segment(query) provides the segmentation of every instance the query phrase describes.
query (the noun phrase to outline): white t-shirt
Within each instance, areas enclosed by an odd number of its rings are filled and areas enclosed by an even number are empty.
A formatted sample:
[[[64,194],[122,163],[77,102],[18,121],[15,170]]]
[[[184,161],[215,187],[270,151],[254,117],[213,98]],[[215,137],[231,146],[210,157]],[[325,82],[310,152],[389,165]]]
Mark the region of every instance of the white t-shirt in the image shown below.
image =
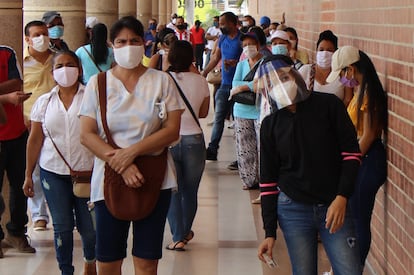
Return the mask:
[[[206,97],[209,97],[210,93],[206,79],[200,75],[196,73],[190,72],[183,72],[179,73],[171,73],[176,80],[190,104],[196,116],[198,117],[201,106]],[[187,107],[181,117],[180,135],[190,135],[202,133],[202,131],[194,119]]]
[[[220,36],[222,34],[220,28],[212,26],[207,30],[206,34],[210,34],[211,36],[215,36],[219,35]],[[214,40],[207,40],[207,43],[206,48],[212,50],[214,46]]]
[[[148,69],[140,78],[133,92],[129,93],[126,89],[121,81],[112,74],[112,70],[107,71],[107,122],[113,138],[116,144],[122,148],[124,148],[136,143],[160,129],[162,120],[159,116],[161,109],[167,116],[167,112],[184,109],[184,105],[181,100],[173,81],[166,73],[153,69]],[[97,75],[92,76],[85,89],[85,96],[78,115],[89,117],[97,121],[98,133],[102,139],[106,141],[106,137],[102,125],[99,103],[97,80]],[[103,187],[104,185],[104,170],[105,162],[99,158],[95,157],[94,168],[91,183],[91,201],[98,201],[104,199]],[[166,172],[164,181],[162,185],[162,189],[175,188],[177,185],[176,180],[174,163],[169,152]]]
[[[335,82],[324,84],[326,85],[322,85],[315,79],[314,85],[314,89],[312,90],[325,93],[335,94],[339,99],[343,100],[344,96],[344,86],[340,83],[339,78],[334,81]],[[299,72],[302,76],[308,88],[309,88],[310,82],[310,75],[312,64],[307,64],[302,66],[299,70]]]
[[[39,161],[39,166],[48,171],[61,175],[70,175],[70,170],[56,150],[50,138],[49,133],[59,150],[73,170],[80,171],[91,170],[93,165],[93,154],[86,148],[80,144],[80,123],[77,115],[84,95],[84,91],[85,87],[80,84],[78,90],[73,99],[71,106],[66,110],[59,96],[59,87],[55,86],[50,92],[43,95],[38,98],[32,108],[31,113],[31,121],[42,123],[42,127],[45,138],[41,151]]]

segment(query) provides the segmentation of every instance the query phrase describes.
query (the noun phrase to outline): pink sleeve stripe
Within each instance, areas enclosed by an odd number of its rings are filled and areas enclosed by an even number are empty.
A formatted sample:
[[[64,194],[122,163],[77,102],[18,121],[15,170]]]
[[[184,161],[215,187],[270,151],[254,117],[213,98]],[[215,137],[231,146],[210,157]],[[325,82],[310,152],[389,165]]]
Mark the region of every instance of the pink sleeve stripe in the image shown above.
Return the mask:
[[[262,192],[261,191],[260,196],[272,195],[276,195],[280,192],[277,190],[275,191]]]
[[[259,186],[264,188],[267,187],[273,187],[277,186],[277,183],[263,183],[259,184]]]
[[[353,156],[348,156],[343,158],[344,161],[349,160],[356,160],[361,163],[361,159],[359,157]]]
[[[356,153],[346,152],[342,152],[341,155],[344,156],[351,156],[349,155],[356,156],[362,156],[362,154],[360,153]]]

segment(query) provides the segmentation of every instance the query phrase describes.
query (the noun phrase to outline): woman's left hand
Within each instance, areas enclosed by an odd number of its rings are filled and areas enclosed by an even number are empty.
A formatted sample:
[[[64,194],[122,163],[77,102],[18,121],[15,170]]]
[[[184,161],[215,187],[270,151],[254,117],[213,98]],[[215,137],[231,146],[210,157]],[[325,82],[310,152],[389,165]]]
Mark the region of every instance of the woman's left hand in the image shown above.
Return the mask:
[[[145,180],[143,176],[136,165],[135,164],[131,164],[126,168],[124,172],[122,172],[122,176],[126,185],[129,187],[134,188],[138,188],[142,186],[144,184]]]
[[[127,148],[122,148],[124,149],[114,149],[104,154],[109,157],[110,157],[110,159],[108,163],[112,169],[114,169],[117,173],[122,174],[133,162],[136,156],[133,153],[131,149]]]
[[[326,218],[326,223],[325,227],[328,229],[331,234],[335,233],[342,227],[344,223],[346,210],[347,202],[347,198],[344,197],[340,195],[337,195],[328,208]]]

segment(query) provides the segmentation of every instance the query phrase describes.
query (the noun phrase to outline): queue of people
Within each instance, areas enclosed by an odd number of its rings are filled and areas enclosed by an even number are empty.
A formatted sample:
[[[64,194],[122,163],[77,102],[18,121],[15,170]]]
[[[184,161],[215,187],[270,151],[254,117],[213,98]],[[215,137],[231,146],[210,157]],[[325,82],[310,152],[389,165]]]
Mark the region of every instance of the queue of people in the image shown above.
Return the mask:
[[[192,225],[197,212],[197,193],[206,160],[217,161],[225,120],[230,115],[234,116],[237,158],[236,165],[244,190],[260,188],[261,195],[255,202],[260,203],[266,238],[259,246],[258,257],[263,261],[271,259],[278,223],[284,234],[294,274],[316,274],[316,250],[319,233],[335,274],[362,274],[371,241],[370,222],[377,191],[386,180],[386,154],[381,138],[387,128],[386,95],[371,60],[363,51],[351,46],[338,47],[338,39],[330,29],[320,33],[316,46],[315,64],[309,64],[308,54],[298,47],[298,32],[284,22],[273,22],[266,16],[260,18],[260,27],[250,14],[240,19],[230,11],[213,18],[213,25],[205,32],[198,19],[190,30],[183,17],[175,15],[167,26],[162,26],[154,19],[150,19],[147,32],[139,20],[131,16],[121,18],[109,29],[111,43],[107,43],[107,28],[95,18],[86,23],[87,44],[72,52],[63,39],[64,24],[59,12],[49,11],[39,20],[28,22],[24,31],[26,43],[23,78],[12,48],[0,47],[0,54],[6,57],[8,71],[0,76],[0,101],[4,111],[0,128],[0,173],[7,172],[11,189],[11,220],[7,225],[7,237],[1,229],[0,239],[24,253],[36,252],[26,239],[27,209],[36,230],[46,230],[49,219],[46,202],[52,217],[57,261],[62,274],[75,274],[72,262],[73,232],[75,225],[81,236],[85,263],[83,274],[120,274],[126,252],[129,227],[133,225],[133,262],[136,273],[157,274],[157,264],[161,257],[165,224],[168,219],[173,240],[164,248],[175,251],[186,251],[185,247],[195,236]],[[126,186],[139,190],[147,181],[134,159],[141,156],[157,155],[168,150],[165,175],[154,207],[145,218],[137,220],[121,220],[106,205],[104,175],[109,167],[121,176]],[[209,90],[205,77],[217,66],[221,66],[221,81],[214,95],[214,120],[210,142],[205,147],[203,131],[198,120],[207,116],[209,109]],[[92,170],[90,198],[77,197],[73,191],[71,172]],[[102,76],[106,77],[104,94],[107,113],[102,113]],[[248,103],[235,99],[248,92],[254,99]],[[109,142],[108,131],[121,149]],[[207,55],[207,62],[203,61],[204,51]],[[314,210],[320,214],[315,219]]]

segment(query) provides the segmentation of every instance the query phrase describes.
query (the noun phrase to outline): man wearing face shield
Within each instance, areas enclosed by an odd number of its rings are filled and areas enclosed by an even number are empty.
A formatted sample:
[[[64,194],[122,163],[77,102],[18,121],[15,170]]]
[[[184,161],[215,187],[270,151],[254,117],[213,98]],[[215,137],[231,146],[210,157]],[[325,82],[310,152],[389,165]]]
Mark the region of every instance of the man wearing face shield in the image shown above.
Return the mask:
[[[348,205],[348,199],[352,194],[361,159],[355,130],[342,102],[335,95],[308,91],[304,81],[298,72],[294,69],[293,62],[289,57],[282,55],[275,55],[265,59],[259,69],[256,90],[268,99],[271,104],[273,112],[262,121],[260,136],[260,184],[262,215],[266,237],[259,247],[258,256],[260,260],[265,261],[264,254],[272,258],[272,251],[276,237],[277,222],[279,223],[287,245],[292,267],[293,274],[317,274],[317,250],[319,233],[335,274],[362,274],[359,262],[359,250]]]

